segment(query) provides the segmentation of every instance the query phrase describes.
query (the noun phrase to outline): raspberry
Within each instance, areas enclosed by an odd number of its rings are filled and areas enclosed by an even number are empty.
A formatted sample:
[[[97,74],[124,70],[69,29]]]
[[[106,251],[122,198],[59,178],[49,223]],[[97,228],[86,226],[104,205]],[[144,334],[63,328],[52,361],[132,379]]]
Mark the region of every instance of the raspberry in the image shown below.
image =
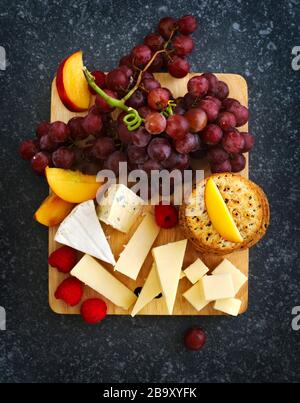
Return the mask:
[[[63,246],[56,250],[57,251],[52,252],[48,259],[48,263],[53,267],[57,268],[58,271],[65,273],[69,273],[71,270],[75,265],[77,260],[77,252],[72,248],[68,246]]]
[[[77,305],[80,301],[82,297],[83,293],[83,285],[78,279],[71,277],[66,279],[58,286],[58,287],[55,293],[55,298],[60,299],[61,299],[66,303],[72,306],[73,306]]]
[[[157,225],[162,228],[167,229],[173,228],[173,227],[177,225],[178,221],[178,212],[176,208],[174,206],[170,205],[164,205],[160,204],[155,206],[155,217]]]
[[[105,302],[101,299],[96,298],[92,298],[87,300],[82,303],[80,312],[85,322],[90,323],[88,324],[93,324],[97,323],[101,321],[106,317],[107,311],[107,306]]]

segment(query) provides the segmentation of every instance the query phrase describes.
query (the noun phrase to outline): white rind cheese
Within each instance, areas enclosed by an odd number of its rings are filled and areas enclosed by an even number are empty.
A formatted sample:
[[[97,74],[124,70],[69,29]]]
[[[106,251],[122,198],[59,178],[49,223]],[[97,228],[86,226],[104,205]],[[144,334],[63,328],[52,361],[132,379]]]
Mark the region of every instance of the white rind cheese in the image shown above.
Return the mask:
[[[201,281],[197,281],[195,284],[184,293],[183,292],[183,297],[198,311],[202,310],[202,309],[210,303],[210,301],[206,301],[204,297],[202,285]]]
[[[234,287],[231,274],[219,274],[215,275],[205,276],[199,280],[202,283],[204,299],[208,301],[212,301],[220,299],[231,298],[235,296]]]
[[[140,224],[135,232],[122,252],[116,264],[114,269],[127,276],[135,281],[143,264],[153,244],[159,233],[160,229],[156,224],[154,216],[150,213],[148,213]]]
[[[193,284],[194,284],[206,274],[209,270],[207,266],[198,258],[198,259],[187,268],[184,271],[185,274],[189,281]]]
[[[164,295],[168,311],[170,315],[172,314],[175,301],[184,257],[187,243],[187,240],[183,240],[181,241],[175,242],[160,246],[152,249],[152,253],[154,258],[163,294]]]
[[[140,311],[149,303],[159,294],[161,293],[161,287],[157,273],[157,271],[155,263],[153,263],[152,267],[148,276],[144,284],[136,302],[131,313],[132,318],[133,317]]]
[[[237,316],[239,313],[241,305],[241,300],[233,298],[230,298],[226,299],[221,299],[216,301],[214,305],[214,309],[218,310],[233,316]]]
[[[60,225],[55,236],[55,241],[73,248],[84,253],[88,254],[113,265],[116,263],[112,252],[96,214],[95,206],[93,200],[89,200],[76,206]]]
[[[123,184],[115,184],[110,186],[97,208],[98,219],[122,232],[127,233],[135,222],[141,213],[144,203],[143,199],[139,197],[132,191]]]
[[[247,281],[247,277],[238,269],[228,260],[224,259],[214,270],[212,273],[213,275],[218,274],[227,274],[225,273],[231,274],[234,286],[235,291],[235,295],[238,293],[241,288]]]
[[[83,257],[71,271],[71,275],[77,278],[84,283],[109,300],[114,304],[126,310],[128,310],[132,304],[136,301],[137,297],[133,292],[117,279],[98,262],[89,255],[84,255]]]

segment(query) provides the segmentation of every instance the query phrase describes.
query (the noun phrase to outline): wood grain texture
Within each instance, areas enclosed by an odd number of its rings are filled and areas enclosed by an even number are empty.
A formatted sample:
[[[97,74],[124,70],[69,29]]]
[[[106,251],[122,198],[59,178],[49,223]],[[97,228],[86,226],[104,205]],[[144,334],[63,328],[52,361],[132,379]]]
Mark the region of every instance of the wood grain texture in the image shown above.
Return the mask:
[[[213,309],[213,303],[211,303],[201,311],[197,312],[182,296],[182,293],[193,285],[184,277],[180,282],[177,294],[173,315],[222,315],[222,313]],[[51,308],[55,313],[62,314],[79,314],[79,306],[74,307],[70,307],[60,300],[58,300],[54,297],[54,293],[57,287],[66,276],[53,268],[49,267],[49,303]],[[248,94],[246,82],[242,76],[231,74],[216,74],[219,78],[227,83],[230,89],[229,96],[238,99],[243,105],[248,106]],[[128,234],[121,233],[102,223],[116,260],[139,223],[138,221]],[[192,73],[182,79],[174,79],[169,74],[163,73],[157,73],[156,77],[164,87],[168,87],[172,92],[175,97],[182,96],[186,93],[186,84],[191,77],[200,73]],[[85,115],[85,113],[73,113],[69,111],[64,107],[59,98],[54,80],[52,84],[51,103],[51,121],[61,120],[66,122],[72,117],[78,115]],[[195,250],[189,242],[188,245],[183,266],[183,270],[192,263],[199,257],[203,260],[208,267],[212,270],[220,263],[225,256],[219,256],[207,254],[203,255]],[[115,276],[132,290],[139,286],[143,285],[151,267],[152,261],[151,253],[149,253],[136,281],[130,279],[120,273],[114,272]],[[234,264],[248,277],[249,250],[228,254],[226,257]],[[178,227],[170,230],[161,230],[160,233],[153,246],[161,245],[170,242],[184,239],[183,235]],[[167,315],[164,298],[154,300],[139,313],[141,315]],[[242,302],[240,313],[245,312],[248,305],[248,281],[238,293],[237,298],[241,298]],[[49,229],[49,254],[60,246],[54,240],[54,236],[58,227],[53,227]],[[106,299],[108,307],[108,314],[115,315],[129,315],[129,312],[115,306]],[[86,285],[84,295],[84,299],[100,296]],[[205,162],[197,163],[193,162],[193,168],[204,169],[206,174],[209,174],[209,170]],[[247,166],[241,174],[248,178],[248,157],[247,159]],[[109,271],[113,272],[112,268],[109,264],[102,263]],[[248,124],[241,128],[243,132],[248,130]],[[152,209],[149,206],[145,209]]]

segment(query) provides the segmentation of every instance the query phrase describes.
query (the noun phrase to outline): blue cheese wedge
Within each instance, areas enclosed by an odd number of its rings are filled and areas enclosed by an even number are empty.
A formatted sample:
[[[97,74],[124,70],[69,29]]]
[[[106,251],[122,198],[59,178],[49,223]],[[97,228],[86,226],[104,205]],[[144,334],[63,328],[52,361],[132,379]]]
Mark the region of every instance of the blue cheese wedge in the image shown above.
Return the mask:
[[[115,184],[110,186],[97,208],[97,213],[99,220],[111,226],[120,232],[127,233],[135,222],[141,213],[144,203],[143,199],[139,197],[132,191],[123,184]]]

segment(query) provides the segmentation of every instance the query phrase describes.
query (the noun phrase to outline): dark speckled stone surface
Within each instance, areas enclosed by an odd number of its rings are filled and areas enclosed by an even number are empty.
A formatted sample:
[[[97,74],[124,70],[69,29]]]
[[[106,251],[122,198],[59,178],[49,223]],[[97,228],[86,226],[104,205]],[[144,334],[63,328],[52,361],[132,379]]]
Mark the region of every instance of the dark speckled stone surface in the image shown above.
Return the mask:
[[[2,0],[0,4],[0,44],[6,48],[8,65],[6,71],[0,71],[0,110],[1,220],[0,305],[5,307],[7,314],[7,330],[0,332],[0,380],[12,382],[99,382],[103,381],[246,382],[300,381],[300,333],[291,329],[292,307],[300,305],[299,228],[299,92],[300,71],[292,71],[292,47],[299,45],[300,0],[282,1],[104,1],[14,1]],[[197,46],[190,60],[193,71],[233,72],[244,75],[248,82],[251,115],[250,126],[256,137],[255,151],[251,155],[251,178],[263,186],[270,199],[272,218],[268,236],[250,253],[250,303],[248,312],[239,318],[215,317],[109,317],[99,326],[87,327],[79,317],[54,315],[50,310],[47,301],[47,231],[32,220],[32,214],[48,191],[45,182],[32,174],[27,164],[18,158],[16,152],[20,140],[30,137],[38,121],[49,118],[50,82],[61,59],[78,48],[84,49],[86,61],[90,67],[113,68],[121,55],[125,53],[156,25],[159,18],[169,14],[178,16],[193,12],[201,24],[195,36]],[[207,332],[207,346],[199,353],[190,353],[182,346],[182,335],[190,325],[201,325]]]

